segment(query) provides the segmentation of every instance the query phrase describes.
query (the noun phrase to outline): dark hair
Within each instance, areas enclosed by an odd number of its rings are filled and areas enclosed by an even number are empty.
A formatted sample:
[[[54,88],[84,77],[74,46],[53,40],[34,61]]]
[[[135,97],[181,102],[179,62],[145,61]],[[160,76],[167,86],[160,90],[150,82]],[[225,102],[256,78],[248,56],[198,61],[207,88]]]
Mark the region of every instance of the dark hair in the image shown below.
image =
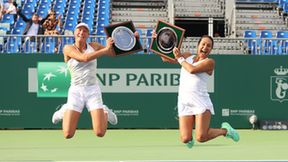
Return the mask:
[[[212,37],[208,35],[203,35],[199,40],[197,44],[197,46],[198,46],[203,38],[209,38],[212,42],[212,49],[214,45],[214,41]]]
[[[17,8],[18,6],[16,2],[17,1],[13,1],[13,5]]]

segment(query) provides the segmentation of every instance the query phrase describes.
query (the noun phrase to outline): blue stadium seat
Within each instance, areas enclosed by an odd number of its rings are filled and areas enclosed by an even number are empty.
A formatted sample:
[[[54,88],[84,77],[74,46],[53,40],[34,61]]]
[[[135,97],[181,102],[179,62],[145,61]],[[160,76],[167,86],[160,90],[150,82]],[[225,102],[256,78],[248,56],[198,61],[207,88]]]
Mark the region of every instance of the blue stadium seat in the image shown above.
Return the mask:
[[[278,0],[277,7],[278,10],[282,10],[283,8],[282,9],[283,3],[283,1],[286,1],[284,0]]]
[[[254,30],[248,30],[244,31],[244,38],[248,38],[244,40],[244,43],[246,47],[249,54],[258,54],[258,51],[259,39],[257,39],[256,31]]]
[[[21,18],[23,17],[19,17],[16,23],[15,22],[15,27],[25,27],[26,26],[26,22]]]
[[[95,9],[95,4],[93,4],[85,3],[84,6],[83,10],[83,14],[89,15],[88,14],[94,17]]]
[[[109,25],[109,21],[105,20],[103,20],[97,19],[96,26],[96,28],[103,28],[108,25]]]
[[[33,5],[35,8],[37,5],[37,1],[35,0],[26,0],[26,4]]]
[[[152,35],[153,29],[147,29],[146,38],[146,44],[147,52],[148,54],[152,54],[154,53],[150,51],[150,48],[152,40]]]
[[[65,4],[66,4],[67,0],[56,0],[55,4],[56,3],[57,3],[60,4],[58,3]]]
[[[263,0],[263,2],[268,3],[277,3],[277,0]]]
[[[28,54],[37,53],[37,49],[36,42],[33,42],[29,40],[27,42],[26,40],[23,44],[23,52]]]
[[[41,3],[39,6],[39,7],[36,13],[38,13],[36,14],[43,18],[45,18],[48,14],[49,9],[50,11],[51,5],[52,4],[47,4]]]
[[[95,8],[96,0],[85,0],[85,4],[90,5],[94,5]]]
[[[263,30],[260,32],[261,46],[262,44],[261,48],[262,46],[261,50],[261,54],[272,54],[273,44],[274,44],[276,43],[272,41],[274,40],[268,39],[273,37],[273,36],[271,31],[269,30]]]
[[[100,27],[96,29],[96,33],[95,34],[97,35],[104,36],[105,34],[104,28],[102,27]]]
[[[278,54],[288,54],[288,31],[278,31],[276,34],[276,38],[278,38],[277,42],[278,41],[277,45],[278,43]]]
[[[67,17],[73,17],[78,18],[79,10],[73,9],[69,9],[67,13]]]
[[[66,4],[66,0],[56,0],[55,4],[53,8],[56,13],[56,17],[57,16],[61,14],[62,16],[65,10]]]
[[[19,44],[21,44],[21,39],[18,38],[20,37],[16,37],[16,36],[14,37],[9,37],[6,44],[6,49],[5,47],[6,51],[4,52],[11,53],[17,53],[21,51],[19,50],[20,48]],[[19,41],[20,39],[20,43]]]
[[[45,37],[45,38],[42,44],[41,51],[42,52],[44,52],[46,54],[51,54],[55,53],[55,49],[57,46],[57,39],[59,38],[53,37]]]
[[[70,3],[70,5],[78,5],[79,4],[79,0],[71,0]]]
[[[28,4],[26,3],[22,8],[21,13],[25,15],[28,19],[32,18],[32,15],[35,11],[35,6],[34,6],[30,4]]]
[[[52,1],[50,0],[41,0],[41,4],[51,4]]]
[[[22,35],[23,34],[23,30],[25,29],[17,28],[16,27],[11,30],[11,34],[16,35]],[[22,38],[21,36],[15,36],[14,38],[13,36],[13,41],[17,42],[17,46],[21,47],[19,46],[21,46]]]
[[[254,30],[248,30],[244,31],[244,38],[256,38],[256,31]]]
[[[78,1],[73,1],[75,0],[71,1],[68,9],[75,9],[79,10],[79,9],[81,6],[80,1],[76,0]]]
[[[106,44],[106,37],[105,39],[106,35],[106,34],[103,27],[97,27],[96,30],[96,32],[92,33],[97,35],[95,36],[101,36],[97,38],[96,37],[97,42],[105,46]]]
[[[77,23],[77,19],[75,17],[71,16],[72,17],[68,17],[67,16],[66,21],[64,25],[64,30],[67,30],[74,31],[74,29]]]
[[[98,3],[97,9],[97,13],[96,30],[97,30],[96,33],[97,35],[103,33],[98,31],[102,31],[105,26],[109,25],[110,13],[110,1],[108,0],[99,0]],[[106,40],[105,43],[106,45]]]
[[[14,27],[11,32],[11,34],[20,35],[22,35],[24,30],[24,28],[18,27]]]
[[[0,22],[3,23],[9,23],[11,25],[15,24],[14,23],[14,15],[12,14],[4,14],[1,21]]]
[[[60,3],[59,4],[55,4],[53,10],[54,8],[55,13],[57,11],[61,11],[60,10],[62,11],[65,7],[64,4]]]
[[[75,42],[74,37],[62,37],[60,45],[58,52],[61,53],[63,52],[63,47],[67,44],[73,44]]]
[[[109,18],[109,7],[107,10],[106,6],[98,6],[98,16],[101,17],[105,18]]]
[[[282,14],[284,17],[287,16],[288,10],[288,2],[287,1],[283,3],[283,9]]]
[[[2,54],[5,44],[4,41],[4,36],[6,35],[6,31],[1,29],[1,26],[0,28],[0,36],[1,34],[0,39],[0,50]]]
[[[262,30],[260,33],[260,38],[272,38],[273,36],[271,31],[269,30]]]
[[[143,37],[142,33],[143,35],[142,29],[136,29],[137,33],[138,31],[139,37],[139,41],[143,49],[143,38],[141,37]],[[144,52],[143,51],[139,51],[139,52],[136,53],[138,54],[144,54]]]

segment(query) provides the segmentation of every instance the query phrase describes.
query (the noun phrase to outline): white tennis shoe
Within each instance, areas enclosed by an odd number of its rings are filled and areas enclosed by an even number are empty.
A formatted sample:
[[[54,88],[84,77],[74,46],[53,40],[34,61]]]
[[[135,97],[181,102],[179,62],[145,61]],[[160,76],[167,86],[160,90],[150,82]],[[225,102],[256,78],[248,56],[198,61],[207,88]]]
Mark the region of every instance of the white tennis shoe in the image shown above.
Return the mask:
[[[56,110],[53,115],[52,118],[52,122],[53,124],[57,124],[62,121],[64,114],[65,110],[64,109],[65,104],[57,106]]]
[[[113,125],[116,125],[118,123],[118,119],[116,114],[110,109],[105,105],[103,105],[104,111],[107,112],[108,118],[108,122]]]

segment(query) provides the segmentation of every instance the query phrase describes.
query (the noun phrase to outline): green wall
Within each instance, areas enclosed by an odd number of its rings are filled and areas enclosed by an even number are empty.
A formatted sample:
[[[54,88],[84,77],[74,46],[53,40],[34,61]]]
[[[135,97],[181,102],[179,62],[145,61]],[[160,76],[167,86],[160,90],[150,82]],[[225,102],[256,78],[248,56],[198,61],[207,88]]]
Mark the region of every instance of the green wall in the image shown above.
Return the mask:
[[[288,82],[288,75],[284,69],[288,69],[288,56],[259,56],[237,55],[215,55],[211,56],[216,60],[216,67],[213,79],[214,83],[210,96],[214,104],[215,114],[212,119],[211,125],[218,128],[223,121],[227,121],[237,128],[252,128],[247,119],[250,115],[255,113],[259,119],[274,120],[288,120],[288,87],[285,87]],[[63,55],[30,55],[2,54],[0,57],[0,67],[2,76],[0,78],[1,95],[0,100],[0,128],[60,128],[62,124],[54,125],[51,122],[52,115],[58,105],[66,102],[66,97],[37,97],[37,92],[29,92],[31,80],[28,79],[28,68],[37,69],[38,62],[63,62]],[[140,81],[142,88],[141,92],[123,92],[123,90],[118,91],[117,87],[109,91],[103,92],[103,97],[104,103],[114,110],[119,115],[119,124],[110,128],[178,128],[177,113],[177,86],[173,85],[175,90],[164,92],[166,89],[170,89],[171,85],[167,84],[155,85],[148,84],[146,88],[148,92],[142,92],[145,79]],[[158,55],[126,55],[128,56],[110,57],[105,57],[98,59],[98,69],[114,70],[117,75],[117,69],[129,71],[136,68],[136,72],[146,71],[143,76],[147,75],[150,70],[157,75],[157,69],[179,70],[180,66],[162,62]],[[91,121],[86,109],[80,119],[79,128],[91,128]],[[275,80],[282,80],[282,88],[278,88],[283,96],[280,98],[276,94],[277,85]],[[274,69],[282,69],[283,75],[275,74]],[[112,87],[107,82],[105,86],[108,89]]]

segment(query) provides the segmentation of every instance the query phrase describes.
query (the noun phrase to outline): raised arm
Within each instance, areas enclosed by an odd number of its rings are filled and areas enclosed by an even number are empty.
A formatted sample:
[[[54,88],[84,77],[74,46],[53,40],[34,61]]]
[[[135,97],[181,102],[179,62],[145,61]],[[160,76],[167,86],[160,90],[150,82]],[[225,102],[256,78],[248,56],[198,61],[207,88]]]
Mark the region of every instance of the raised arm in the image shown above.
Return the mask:
[[[61,13],[58,17],[57,21],[59,22],[57,24],[59,28],[62,28],[62,23],[61,19],[62,15]]]
[[[195,66],[187,62],[186,62],[184,58],[190,57],[188,56],[192,54],[186,53],[181,54],[178,48],[174,48],[173,51],[175,57],[181,66],[185,68],[189,73],[193,74],[203,72],[209,73],[207,74],[211,75],[214,69],[215,63],[215,61],[214,60],[210,58],[206,59],[202,62],[198,64]]]
[[[108,38],[106,44],[108,45],[106,47],[101,45],[100,44],[98,50],[92,51],[94,52],[86,53],[82,53],[78,50],[72,45],[68,45],[64,46],[63,52],[64,54],[64,59],[66,63],[70,58],[73,58],[77,60],[77,61],[84,62],[88,62],[104,55],[110,55],[112,54],[111,49],[112,51],[112,46],[113,42],[111,38]],[[97,44],[91,43],[92,47],[95,49],[96,46],[95,45]]]
[[[20,17],[26,22],[31,21],[31,19],[28,19],[21,11],[23,10],[18,10],[18,12],[17,12]]]

